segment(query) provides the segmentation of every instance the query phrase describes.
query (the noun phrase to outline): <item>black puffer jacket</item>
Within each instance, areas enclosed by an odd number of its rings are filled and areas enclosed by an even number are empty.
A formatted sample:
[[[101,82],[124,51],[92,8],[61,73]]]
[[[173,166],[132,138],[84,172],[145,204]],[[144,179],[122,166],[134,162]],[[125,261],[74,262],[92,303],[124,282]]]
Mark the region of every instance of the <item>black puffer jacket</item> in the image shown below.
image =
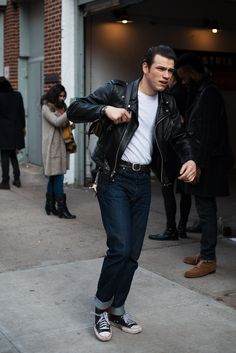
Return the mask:
[[[128,123],[115,125],[107,118],[102,117],[101,111],[104,106],[109,105],[121,108],[125,106],[125,99],[127,83],[123,81],[113,80],[98,89],[87,97],[81,98],[73,102],[69,107],[67,113],[68,119],[75,123],[83,123],[92,122],[98,119],[104,119],[104,126],[102,134],[99,139],[92,157],[97,165],[108,170],[111,174],[116,172],[117,167],[124,152],[127,146],[139,125],[138,120],[138,92],[139,80],[133,81],[131,95],[129,103],[130,110],[132,111],[132,120]],[[179,156],[182,163],[194,159],[192,153],[190,142],[180,124],[180,119],[175,100],[169,95],[160,91],[159,96],[159,101],[156,119],[155,135],[152,162],[151,166],[154,173],[158,176],[162,183],[168,182],[165,172],[167,140],[171,143]]]

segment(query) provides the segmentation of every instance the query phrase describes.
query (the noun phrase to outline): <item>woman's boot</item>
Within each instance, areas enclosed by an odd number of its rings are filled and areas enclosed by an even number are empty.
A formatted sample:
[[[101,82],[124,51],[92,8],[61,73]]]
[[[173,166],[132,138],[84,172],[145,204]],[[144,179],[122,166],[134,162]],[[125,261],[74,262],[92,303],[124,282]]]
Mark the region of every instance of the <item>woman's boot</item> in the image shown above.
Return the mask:
[[[66,196],[64,193],[63,195],[56,198],[57,204],[58,216],[59,218],[72,219],[76,218],[76,216],[71,214],[68,209],[67,207],[66,200]]]
[[[55,199],[54,194],[50,193],[46,193],[46,199],[45,210],[48,216],[49,215],[52,213],[54,215],[58,215],[58,212],[55,206]]]
[[[66,198],[66,194],[63,195],[64,198],[65,212],[68,217],[69,218],[73,219],[76,218],[76,215],[72,215],[69,211],[67,207]]]

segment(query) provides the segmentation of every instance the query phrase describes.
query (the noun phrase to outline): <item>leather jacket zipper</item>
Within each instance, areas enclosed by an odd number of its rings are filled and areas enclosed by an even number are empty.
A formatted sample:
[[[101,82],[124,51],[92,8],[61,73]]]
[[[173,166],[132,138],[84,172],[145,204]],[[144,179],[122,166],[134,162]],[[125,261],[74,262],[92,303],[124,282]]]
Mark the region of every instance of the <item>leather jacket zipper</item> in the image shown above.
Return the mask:
[[[128,127],[126,127],[126,129],[119,144],[116,154],[115,159],[115,163],[113,169],[111,173],[111,178],[113,178],[114,174],[115,176],[117,164],[118,154],[122,143],[127,131]]]
[[[163,156],[161,151],[160,146],[157,139],[156,132],[156,131],[158,124],[159,124],[167,117],[163,117],[162,119],[158,121],[155,127],[155,139],[157,146],[158,149],[161,157],[161,184],[163,181],[163,167],[164,165],[163,160]]]

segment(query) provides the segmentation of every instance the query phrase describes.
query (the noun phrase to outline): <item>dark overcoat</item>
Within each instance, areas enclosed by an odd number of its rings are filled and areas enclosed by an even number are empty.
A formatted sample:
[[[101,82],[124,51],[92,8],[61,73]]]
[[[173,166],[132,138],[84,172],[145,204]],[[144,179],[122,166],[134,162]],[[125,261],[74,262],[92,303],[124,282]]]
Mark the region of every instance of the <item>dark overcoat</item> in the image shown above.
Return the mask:
[[[19,92],[13,92],[1,92],[0,95],[0,150],[19,150],[25,147],[24,135],[25,123],[25,114],[22,96]]]
[[[187,130],[192,139],[196,158],[196,162],[202,171],[199,184],[195,185],[185,184],[185,191],[197,196],[209,197],[226,196],[229,194],[228,181],[228,171],[229,145],[227,119],[224,101],[220,91],[217,87],[210,79],[206,78],[201,83],[193,101],[187,112]]]

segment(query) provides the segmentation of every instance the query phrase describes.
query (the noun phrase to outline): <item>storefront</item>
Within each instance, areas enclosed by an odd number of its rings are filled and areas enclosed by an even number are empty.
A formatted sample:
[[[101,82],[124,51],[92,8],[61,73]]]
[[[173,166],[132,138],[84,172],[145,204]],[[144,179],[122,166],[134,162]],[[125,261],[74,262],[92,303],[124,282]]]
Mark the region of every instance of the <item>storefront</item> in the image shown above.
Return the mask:
[[[168,44],[179,53],[190,50],[198,52],[211,68],[215,69],[215,77],[221,85],[225,99],[228,113],[231,137],[235,151],[236,112],[235,61],[236,45],[235,40],[236,24],[234,19],[236,0],[194,1],[182,0],[178,2],[172,0],[167,3],[157,0],[57,0],[53,1],[45,0],[0,0],[0,37],[5,39],[0,41],[0,74],[8,75],[15,88],[20,90],[23,95],[27,114],[27,146],[24,157],[28,162],[41,165],[41,129],[40,96],[51,84],[60,81],[65,85],[68,95],[67,104],[74,97],[88,94],[99,86],[114,78],[130,81],[140,76],[142,56],[148,47],[159,44]],[[86,133],[88,126],[81,125],[76,128],[75,133],[79,151],[71,157],[71,167],[66,176],[66,182],[82,185],[90,178],[92,165],[91,154],[97,139],[92,137],[89,144]],[[213,25],[218,28],[218,33],[213,34],[211,30]],[[214,18],[212,18],[212,7],[214,3]]]

